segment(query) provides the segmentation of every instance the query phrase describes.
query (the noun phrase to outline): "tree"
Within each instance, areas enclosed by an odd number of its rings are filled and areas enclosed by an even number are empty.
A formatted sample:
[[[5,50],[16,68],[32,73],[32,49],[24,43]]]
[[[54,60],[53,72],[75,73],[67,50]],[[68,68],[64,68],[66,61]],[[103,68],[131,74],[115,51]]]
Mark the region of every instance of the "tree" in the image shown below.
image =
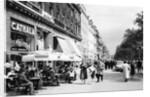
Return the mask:
[[[117,47],[116,52],[114,56],[115,59],[129,60],[130,58],[131,60],[138,59],[143,59],[143,12],[139,12],[141,13],[137,13],[137,16],[134,22],[135,26],[136,24],[138,28],[134,29],[136,28],[129,29],[129,28],[125,31],[124,38],[121,44]]]

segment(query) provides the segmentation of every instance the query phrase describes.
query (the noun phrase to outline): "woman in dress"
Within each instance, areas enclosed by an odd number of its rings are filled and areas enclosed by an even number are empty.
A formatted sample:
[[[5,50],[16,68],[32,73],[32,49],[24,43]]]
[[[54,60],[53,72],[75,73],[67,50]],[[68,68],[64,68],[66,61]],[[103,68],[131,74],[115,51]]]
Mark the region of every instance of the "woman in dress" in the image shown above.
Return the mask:
[[[131,78],[132,80],[135,74],[135,67],[134,62],[131,62],[130,69],[131,67],[130,76],[131,74]]]
[[[81,67],[80,65],[81,70],[80,73],[80,77],[81,81],[85,84],[86,83],[87,75],[87,69],[84,63],[82,61]]]

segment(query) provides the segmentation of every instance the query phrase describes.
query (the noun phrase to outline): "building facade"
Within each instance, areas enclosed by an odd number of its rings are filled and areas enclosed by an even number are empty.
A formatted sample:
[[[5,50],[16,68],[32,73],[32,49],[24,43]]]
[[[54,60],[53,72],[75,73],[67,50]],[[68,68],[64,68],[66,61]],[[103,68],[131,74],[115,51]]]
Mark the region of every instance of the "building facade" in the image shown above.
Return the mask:
[[[81,29],[81,16],[80,18],[81,13],[79,5],[75,4],[59,3],[39,2],[23,1],[15,1],[11,0],[11,1],[7,0],[6,3],[6,45],[6,62],[11,61],[21,61],[22,56],[30,53],[31,52],[42,50],[53,49],[51,50],[56,52],[71,53],[75,53],[79,55],[80,55],[78,48],[76,47],[76,43],[81,41],[82,40],[80,31]],[[71,41],[68,44],[67,41]]]
[[[82,40],[80,45],[82,46],[80,48],[84,59],[86,60],[90,59],[88,58],[89,48],[89,32],[88,34],[89,30],[89,18],[87,14],[86,15],[86,10],[82,4],[81,8],[82,6],[81,20],[81,32]]]
[[[82,10],[81,17],[81,33],[82,39],[81,43],[82,53],[84,57],[84,59],[91,60],[91,61],[93,60],[97,60],[101,58],[100,56],[102,52],[102,44],[103,44],[101,40],[101,38],[99,32],[93,22],[89,17],[85,7],[83,6],[85,5],[80,5]]]
[[[97,60],[97,44],[96,31],[96,27],[93,23],[92,20],[89,20],[89,26],[90,24],[89,31],[89,46],[90,44],[89,49],[89,55],[90,59],[95,60]]]

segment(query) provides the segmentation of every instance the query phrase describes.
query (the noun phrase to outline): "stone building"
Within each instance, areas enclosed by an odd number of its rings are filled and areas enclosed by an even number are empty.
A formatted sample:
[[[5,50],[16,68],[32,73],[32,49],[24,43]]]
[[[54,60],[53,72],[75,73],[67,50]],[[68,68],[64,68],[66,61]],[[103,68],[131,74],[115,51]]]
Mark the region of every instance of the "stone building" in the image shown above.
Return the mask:
[[[42,50],[52,49],[52,51],[66,53],[74,53],[78,55],[79,56],[81,56],[80,52],[76,44],[82,40],[81,35],[81,10],[79,5],[77,4],[60,3],[40,2],[22,1],[18,1],[10,0],[12,1],[7,0],[6,3],[6,48],[6,52],[5,56],[6,62],[11,61],[16,62],[14,61],[21,62],[23,54],[24,55],[26,55],[30,53],[30,52]]]

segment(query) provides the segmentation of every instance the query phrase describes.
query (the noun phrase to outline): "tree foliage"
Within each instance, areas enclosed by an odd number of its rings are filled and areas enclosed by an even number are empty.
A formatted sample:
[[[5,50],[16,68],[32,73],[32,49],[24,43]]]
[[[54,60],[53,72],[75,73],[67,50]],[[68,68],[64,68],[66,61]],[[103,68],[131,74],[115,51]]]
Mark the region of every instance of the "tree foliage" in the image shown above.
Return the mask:
[[[135,26],[136,24],[137,26],[136,30],[135,28],[129,29],[129,28],[125,31],[124,38],[121,44],[117,47],[116,52],[114,56],[115,59],[120,60],[132,60],[139,59],[143,59],[143,12],[139,12],[141,13],[137,13],[137,16],[134,22]]]

